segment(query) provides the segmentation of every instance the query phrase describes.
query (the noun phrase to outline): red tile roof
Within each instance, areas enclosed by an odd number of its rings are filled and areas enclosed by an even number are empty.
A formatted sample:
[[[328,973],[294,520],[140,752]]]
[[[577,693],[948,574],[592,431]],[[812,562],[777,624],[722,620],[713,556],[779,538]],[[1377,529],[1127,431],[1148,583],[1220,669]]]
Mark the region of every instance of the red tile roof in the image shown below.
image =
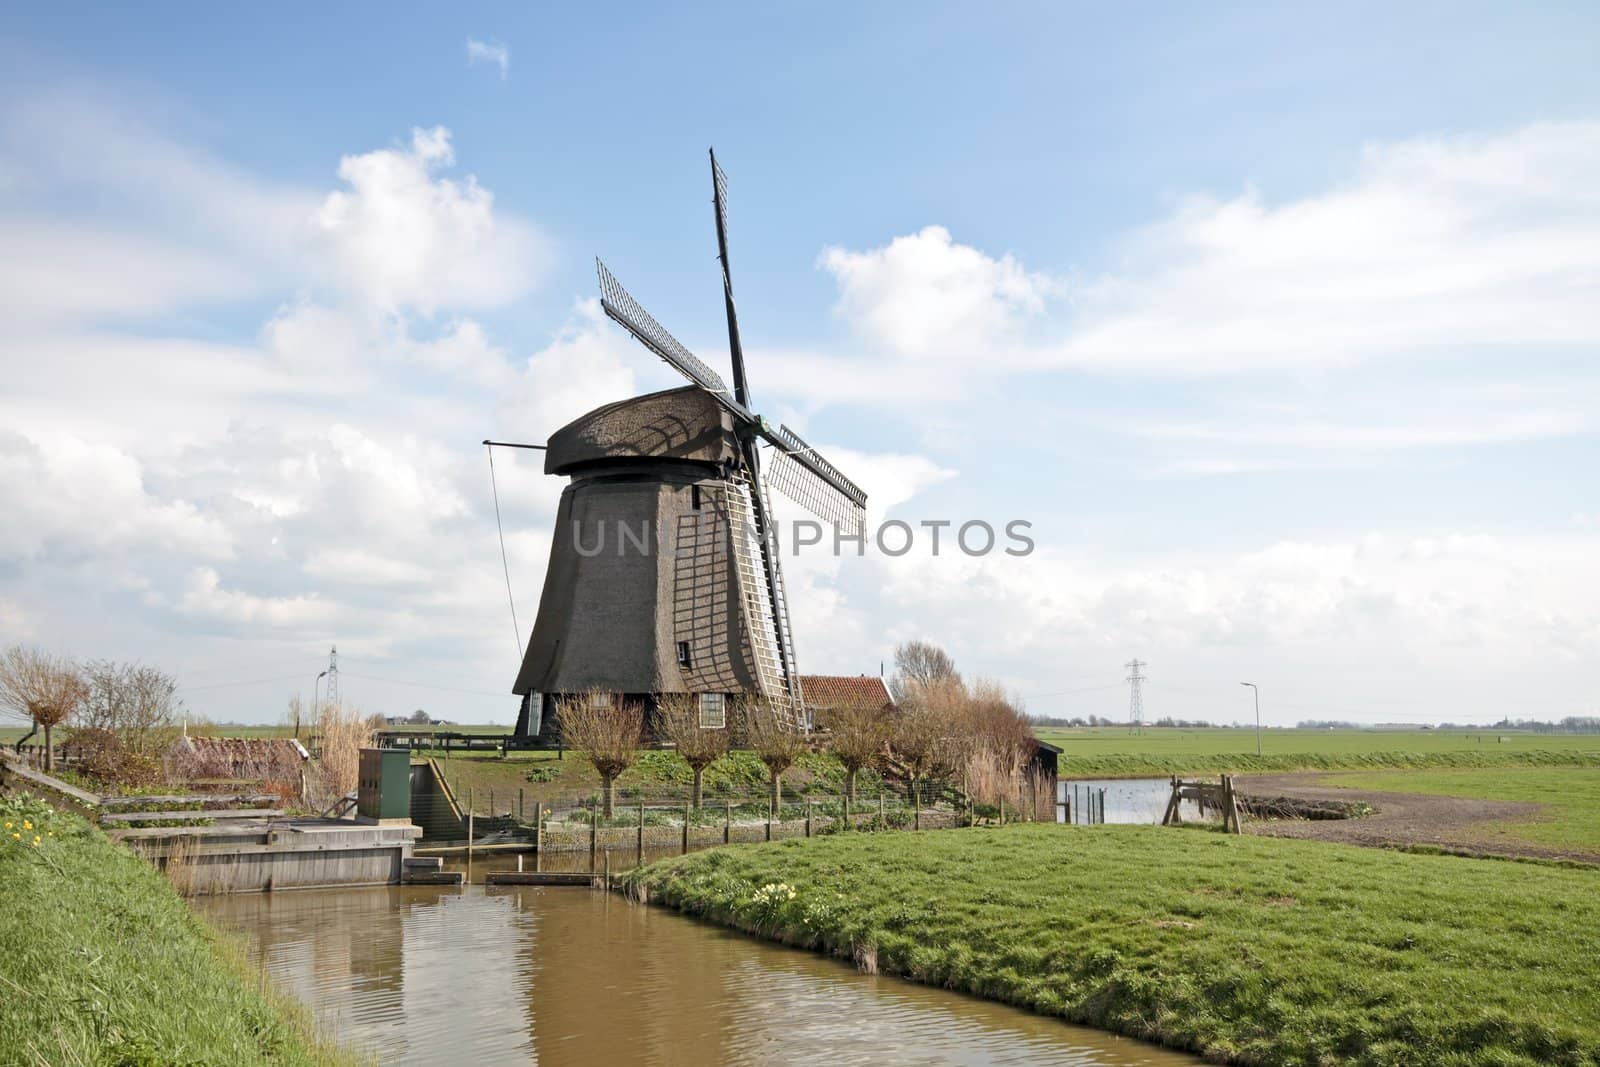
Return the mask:
[[[799,679],[805,704],[812,709],[857,706],[886,707],[894,704],[881,676],[868,675],[844,676],[802,675]]]

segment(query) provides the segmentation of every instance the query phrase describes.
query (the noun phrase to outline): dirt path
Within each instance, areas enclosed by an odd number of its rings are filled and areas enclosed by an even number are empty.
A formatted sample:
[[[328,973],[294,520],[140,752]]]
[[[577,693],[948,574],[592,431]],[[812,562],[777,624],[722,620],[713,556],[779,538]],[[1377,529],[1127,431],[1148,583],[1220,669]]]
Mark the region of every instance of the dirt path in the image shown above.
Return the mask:
[[[1600,853],[1510,840],[1486,833],[1487,824],[1539,820],[1544,806],[1534,803],[1475,799],[1333,787],[1317,783],[1344,777],[1335,771],[1240,777],[1236,780],[1241,792],[1258,798],[1284,796],[1341,803],[1366,802],[1376,813],[1360,819],[1307,821],[1291,820],[1245,821],[1246,831],[1262,835],[1334,841],[1376,847],[1427,845],[1485,855],[1549,859],[1566,859],[1600,864]]]

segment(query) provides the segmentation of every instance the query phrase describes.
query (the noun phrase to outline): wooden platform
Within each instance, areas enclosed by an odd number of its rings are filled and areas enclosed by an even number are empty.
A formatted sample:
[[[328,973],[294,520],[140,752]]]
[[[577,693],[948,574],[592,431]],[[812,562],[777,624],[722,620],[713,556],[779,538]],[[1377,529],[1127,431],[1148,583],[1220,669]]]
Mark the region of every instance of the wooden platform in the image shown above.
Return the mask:
[[[593,885],[598,876],[579,872],[538,872],[528,871],[520,872],[509,871],[505,872],[490,872],[485,875],[485,885],[563,886],[589,887]]]
[[[409,870],[402,873],[402,884],[409,885],[436,885],[459,886],[464,883],[464,872],[458,871],[433,871],[421,870],[413,871]]]

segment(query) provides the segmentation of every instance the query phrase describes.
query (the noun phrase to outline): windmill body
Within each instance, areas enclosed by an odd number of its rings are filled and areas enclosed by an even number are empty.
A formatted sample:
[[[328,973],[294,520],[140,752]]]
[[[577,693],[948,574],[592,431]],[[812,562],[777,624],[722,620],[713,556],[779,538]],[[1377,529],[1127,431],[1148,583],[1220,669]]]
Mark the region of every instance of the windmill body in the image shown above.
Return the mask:
[[[549,563],[536,623],[513,691],[529,697],[528,718],[519,731],[549,741],[555,727],[551,695],[600,691],[651,704],[659,693],[757,694],[763,689],[747,632],[751,622],[736,558],[751,547],[734,545],[743,488],[735,477],[740,453],[728,414],[699,388],[685,387],[611,404],[584,415],[550,437],[545,473],[571,476],[558,508]]]
[[[634,301],[602,264],[598,267],[604,311],[688,380],[690,385],[607,404],[564,426],[548,439],[545,473],[571,478],[560,500],[539,612],[513,690],[523,698],[515,735],[548,743],[560,737],[556,711],[562,698],[584,693],[641,702],[649,715],[661,694],[693,694],[701,699],[702,724],[721,724],[728,699],[752,696],[767,702],[795,730],[807,727],[767,487],[786,493],[824,520],[859,534],[866,494],[787,427],[775,427],[752,412],[727,259],[726,180],[712,155],[714,205],[735,388],[683,346]]]

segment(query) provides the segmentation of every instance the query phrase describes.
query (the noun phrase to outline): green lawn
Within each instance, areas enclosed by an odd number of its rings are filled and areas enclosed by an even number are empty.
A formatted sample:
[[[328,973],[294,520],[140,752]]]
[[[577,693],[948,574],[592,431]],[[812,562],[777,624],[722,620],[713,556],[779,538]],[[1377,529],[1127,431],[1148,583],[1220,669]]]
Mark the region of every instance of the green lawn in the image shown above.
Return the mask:
[[[1542,818],[1484,825],[1482,832],[1487,841],[1503,840],[1600,850],[1600,768],[1508,767],[1343,774],[1320,780],[1320,785],[1483,799],[1535,802],[1547,806]]]
[[[1600,1000],[1593,988],[1600,947],[1600,876],[1592,871],[1388,852],[1322,843],[1229,836],[1197,829],[1025,826],[908,834],[849,834],[704,852],[657,863],[629,876],[652,900],[763,936],[875,963],[878,969],[1201,1053],[1216,1061],[1249,1064],[1575,1065],[1600,1063]]]
[[[1062,777],[1126,776],[1227,771],[1264,772],[1298,770],[1555,764],[1600,766],[1600,735],[1554,734],[1509,731],[1373,730],[1326,731],[1290,729],[1263,730],[1261,737],[1262,756],[1257,758],[1255,730],[1148,728],[1136,735],[1123,727],[1040,729],[1039,738],[1062,747],[1061,770]]]
[[[299,1009],[276,997],[236,950],[193,913],[158,872],[77,817],[0,797],[0,854],[0,1064],[162,1065],[311,1064],[342,1062],[337,1053],[319,1044]]]

